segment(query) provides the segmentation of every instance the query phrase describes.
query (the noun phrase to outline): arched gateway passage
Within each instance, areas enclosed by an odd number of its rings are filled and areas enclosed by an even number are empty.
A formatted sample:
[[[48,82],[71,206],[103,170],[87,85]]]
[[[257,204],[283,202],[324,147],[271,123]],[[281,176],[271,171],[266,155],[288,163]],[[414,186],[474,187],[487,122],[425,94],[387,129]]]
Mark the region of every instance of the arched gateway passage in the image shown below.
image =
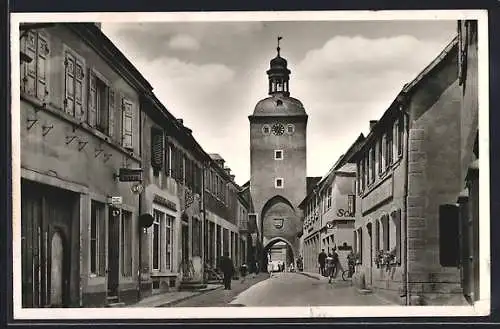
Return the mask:
[[[267,271],[268,254],[270,254],[271,260],[274,262],[282,261],[288,269],[290,264],[294,263],[295,255],[294,249],[291,243],[285,239],[280,237],[277,237],[272,239],[267,242],[263,249],[263,253],[262,262],[263,266],[262,270]]]

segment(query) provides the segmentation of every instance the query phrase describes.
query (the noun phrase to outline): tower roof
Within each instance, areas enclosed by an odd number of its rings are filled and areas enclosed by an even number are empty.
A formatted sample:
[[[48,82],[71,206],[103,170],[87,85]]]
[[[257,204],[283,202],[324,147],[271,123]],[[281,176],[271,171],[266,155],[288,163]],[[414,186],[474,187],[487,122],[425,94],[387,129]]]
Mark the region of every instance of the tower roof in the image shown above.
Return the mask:
[[[266,71],[269,78],[269,91],[270,97],[260,100],[256,105],[252,116],[257,117],[295,116],[302,116],[307,117],[307,115],[302,102],[295,98],[289,96],[289,84],[288,86],[290,71],[287,66],[287,60],[280,55],[280,41],[283,37],[278,37],[277,55],[270,62],[270,69]]]
[[[256,105],[252,116],[296,116],[298,115],[303,116],[307,115],[303,105],[301,101],[292,97],[287,96],[280,94],[276,94],[266,98],[259,101]]]

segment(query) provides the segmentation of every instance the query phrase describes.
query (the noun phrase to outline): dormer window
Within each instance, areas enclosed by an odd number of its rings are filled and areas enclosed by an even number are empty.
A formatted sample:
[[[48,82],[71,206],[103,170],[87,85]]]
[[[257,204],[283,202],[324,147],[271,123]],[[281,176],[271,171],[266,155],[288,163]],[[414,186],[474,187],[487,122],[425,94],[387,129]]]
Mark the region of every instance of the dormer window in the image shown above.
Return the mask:
[[[277,105],[279,106],[283,105],[283,101],[279,99],[277,101]]]

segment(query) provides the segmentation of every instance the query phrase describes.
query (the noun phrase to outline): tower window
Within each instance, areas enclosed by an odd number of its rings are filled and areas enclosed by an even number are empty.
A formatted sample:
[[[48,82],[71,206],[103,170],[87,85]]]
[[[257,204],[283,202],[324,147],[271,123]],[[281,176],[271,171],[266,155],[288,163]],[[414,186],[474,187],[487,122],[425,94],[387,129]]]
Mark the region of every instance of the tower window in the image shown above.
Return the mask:
[[[288,124],[287,127],[287,132],[288,134],[292,134],[294,131],[294,125],[292,124]]]
[[[264,134],[268,135],[270,132],[270,127],[268,125],[264,125],[262,128],[262,130],[263,134]]]
[[[283,101],[279,99],[277,101],[277,105],[279,106],[283,105]]]
[[[282,160],[283,158],[283,151],[281,150],[275,150],[274,153],[274,159],[277,160]]]
[[[276,178],[275,181],[275,188],[283,188],[283,178]]]

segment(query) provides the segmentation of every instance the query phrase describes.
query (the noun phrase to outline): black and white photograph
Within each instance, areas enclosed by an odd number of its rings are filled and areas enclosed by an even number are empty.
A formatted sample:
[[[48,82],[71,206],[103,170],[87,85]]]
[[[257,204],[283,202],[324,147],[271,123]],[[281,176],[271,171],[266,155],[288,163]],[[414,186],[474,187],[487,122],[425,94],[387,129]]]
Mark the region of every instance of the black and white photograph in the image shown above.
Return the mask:
[[[276,318],[488,315],[490,311],[488,17],[486,10],[415,11],[383,11],[136,13],[11,13],[12,98],[13,296],[14,319],[101,319]]]

